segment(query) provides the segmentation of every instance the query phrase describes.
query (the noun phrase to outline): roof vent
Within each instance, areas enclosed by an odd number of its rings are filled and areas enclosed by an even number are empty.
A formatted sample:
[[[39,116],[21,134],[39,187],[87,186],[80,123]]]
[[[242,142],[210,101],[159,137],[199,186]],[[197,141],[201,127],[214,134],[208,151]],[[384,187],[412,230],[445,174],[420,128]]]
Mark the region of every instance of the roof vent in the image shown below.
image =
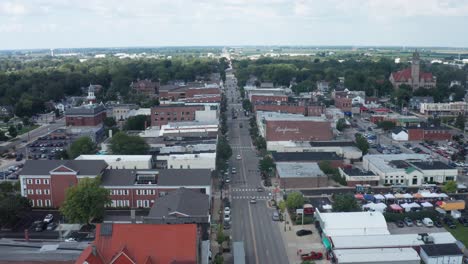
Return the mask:
[[[111,223],[103,223],[101,224],[100,235],[103,236],[112,236],[113,228],[113,224]]]

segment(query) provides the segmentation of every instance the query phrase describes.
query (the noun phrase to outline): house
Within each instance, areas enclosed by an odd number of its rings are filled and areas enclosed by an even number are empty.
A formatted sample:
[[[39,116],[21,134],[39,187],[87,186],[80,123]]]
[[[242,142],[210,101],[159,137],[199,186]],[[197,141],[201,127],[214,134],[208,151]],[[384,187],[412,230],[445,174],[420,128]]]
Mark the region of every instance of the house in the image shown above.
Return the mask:
[[[280,188],[287,190],[288,189],[315,188],[328,186],[328,177],[321,170],[317,163],[295,162],[296,163],[286,162],[276,162],[276,177],[279,182]]]
[[[26,241],[12,241],[9,243],[0,243],[0,264],[70,264],[74,264],[76,260],[82,252],[78,250],[71,250],[46,243],[39,243],[32,247],[30,241]]]
[[[414,96],[410,98],[409,102],[409,106],[410,110],[419,110],[420,108],[421,103],[434,103],[434,100],[432,96]]]
[[[13,106],[7,105],[2,105],[4,106],[0,106],[0,115],[1,117],[5,117],[12,116],[14,112],[14,110]]]
[[[95,240],[84,250],[74,264],[100,264],[129,263],[148,264],[153,263],[170,264],[175,263],[194,264],[199,263],[199,258],[200,254],[198,245],[200,239],[197,230],[197,226],[193,224],[158,225],[150,224],[120,224],[105,223],[96,225]]]
[[[152,97],[158,94],[159,88],[159,81],[157,82],[153,82],[152,80],[148,79],[140,80],[138,79],[137,81],[130,84],[130,88],[137,92],[137,93],[144,94],[144,95]]]
[[[274,102],[278,103],[287,102],[288,100],[288,96],[284,95],[280,95],[258,94],[250,94],[250,96],[249,98],[251,103],[254,104],[262,103],[267,102]]]
[[[27,160],[19,176],[21,187],[21,195],[29,199],[33,207],[45,207],[58,208],[64,201],[67,188],[77,184],[82,178],[94,178],[102,175],[107,165],[104,161],[100,160]]]
[[[409,137],[408,136],[408,132],[405,128],[401,127],[395,127],[392,131],[392,139],[398,141],[408,141]]]
[[[128,119],[129,115],[128,115],[131,110],[135,110],[139,108],[138,107],[136,104],[117,104],[111,106],[112,110],[112,117],[117,121],[122,121]]]
[[[289,162],[294,163],[298,162],[305,163],[318,163],[326,161],[329,162],[332,167],[337,168],[343,166],[344,161],[343,157],[338,156],[336,153],[332,152],[273,152],[272,155],[274,162]]]
[[[108,165],[110,169],[149,169],[153,168],[152,155],[80,155],[74,160],[101,160],[105,161]]]
[[[344,112],[351,112],[352,104],[352,99],[350,98],[345,97],[341,97],[339,98],[335,98],[334,103],[335,101],[335,106],[340,109]]]
[[[287,104],[267,103],[264,103],[260,104],[254,104],[253,107],[253,111],[255,112],[259,111],[266,112],[273,112],[284,113],[297,114],[306,115],[307,113],[307,107],[302,105]]]
[[[368,185],[375,186],[379,185],[380,180],[379,176],[370,171],[364,171],[357,168],[340,168],[342,167],[338,168],[338,169],[341,176],[344,177],[347,183],[347,186],[354,187],[359,184],[364,185]]]
[[[452,264],[463,264],[463,253],[459,247],[454,243],[448,243],[446,244],[433,244],[421,245],[420,250],[420,254],[421,258],[425,264],[449,263]]]
[[[148,216],[144,217],[144,223],[161,224],[187,224],[191,223],[204,224],[210,224],[210,203],[209,196],[200,192],[184,188],[180,188],[171,192],[164,196],[158,198],[151,208],[149,212]]]
[[[427,88],[425,89],[435,88],[437,79],[430,73],[426,72],[422,72],[420,68],[420,58],[419,54],[416,50],[413,55],[411,67],[395,72],[391,73],[389,80],[396,90],[399,86],[404,84],[409,85],[412,89],[414,91],[420,88]]]

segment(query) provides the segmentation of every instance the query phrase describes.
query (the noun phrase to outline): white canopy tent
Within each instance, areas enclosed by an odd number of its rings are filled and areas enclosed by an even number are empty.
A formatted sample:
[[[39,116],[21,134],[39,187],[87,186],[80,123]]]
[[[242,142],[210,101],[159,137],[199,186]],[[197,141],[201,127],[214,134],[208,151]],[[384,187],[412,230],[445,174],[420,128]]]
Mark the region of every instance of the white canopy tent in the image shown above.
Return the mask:
[[[384,195],[385,199],[395,199],[395,196],[393,194],[389,193]]]
[[[428,202],[424,202],[420,204],[422,205],[421,206],[425,207],[423,208],[429,208],[434,206],[430,203]]]
[[[374,198],[377,200],[385,200],[386,199],[384,195],[380,194],[376,194],[375,196],[374,194]]]

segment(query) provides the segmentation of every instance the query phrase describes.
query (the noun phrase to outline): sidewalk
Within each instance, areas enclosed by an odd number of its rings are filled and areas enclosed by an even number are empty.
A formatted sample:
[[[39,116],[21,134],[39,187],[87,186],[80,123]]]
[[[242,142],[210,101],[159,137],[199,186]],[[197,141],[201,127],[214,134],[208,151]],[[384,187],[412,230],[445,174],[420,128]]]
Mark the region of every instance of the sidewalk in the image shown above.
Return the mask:
[[[294,226],[290,224],[287,225],[285,220],[285,222],[278,222],[278,227],[280,230],[286,250],[290,264],[298,264],[303,263],[297,251],[302,250],[303,254],[307,253],[311,251],[320,252],[324,255],[324,260],[314,260],[315,264],[319,264],[332,263],[326,259],[325,253],[326,251],[322,243],[319,235],[313,224],[303,225],[296,225]],[[298,237],[295,232],[301,229],[307,229],[312,230],[313,234],[308,236]],[[286,219],[290,220],[289,215],[286,211]]]

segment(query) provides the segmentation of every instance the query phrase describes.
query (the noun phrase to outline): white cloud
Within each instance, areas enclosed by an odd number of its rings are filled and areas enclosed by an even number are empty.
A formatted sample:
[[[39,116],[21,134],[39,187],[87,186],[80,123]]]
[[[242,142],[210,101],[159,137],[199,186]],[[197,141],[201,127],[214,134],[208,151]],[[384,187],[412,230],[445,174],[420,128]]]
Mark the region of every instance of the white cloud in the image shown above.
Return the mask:
[[[18,2],[2,2],[4,3],[0,3],[0,14],[3,14],[9,16],[25,15],[27,12],[26,6]]]

